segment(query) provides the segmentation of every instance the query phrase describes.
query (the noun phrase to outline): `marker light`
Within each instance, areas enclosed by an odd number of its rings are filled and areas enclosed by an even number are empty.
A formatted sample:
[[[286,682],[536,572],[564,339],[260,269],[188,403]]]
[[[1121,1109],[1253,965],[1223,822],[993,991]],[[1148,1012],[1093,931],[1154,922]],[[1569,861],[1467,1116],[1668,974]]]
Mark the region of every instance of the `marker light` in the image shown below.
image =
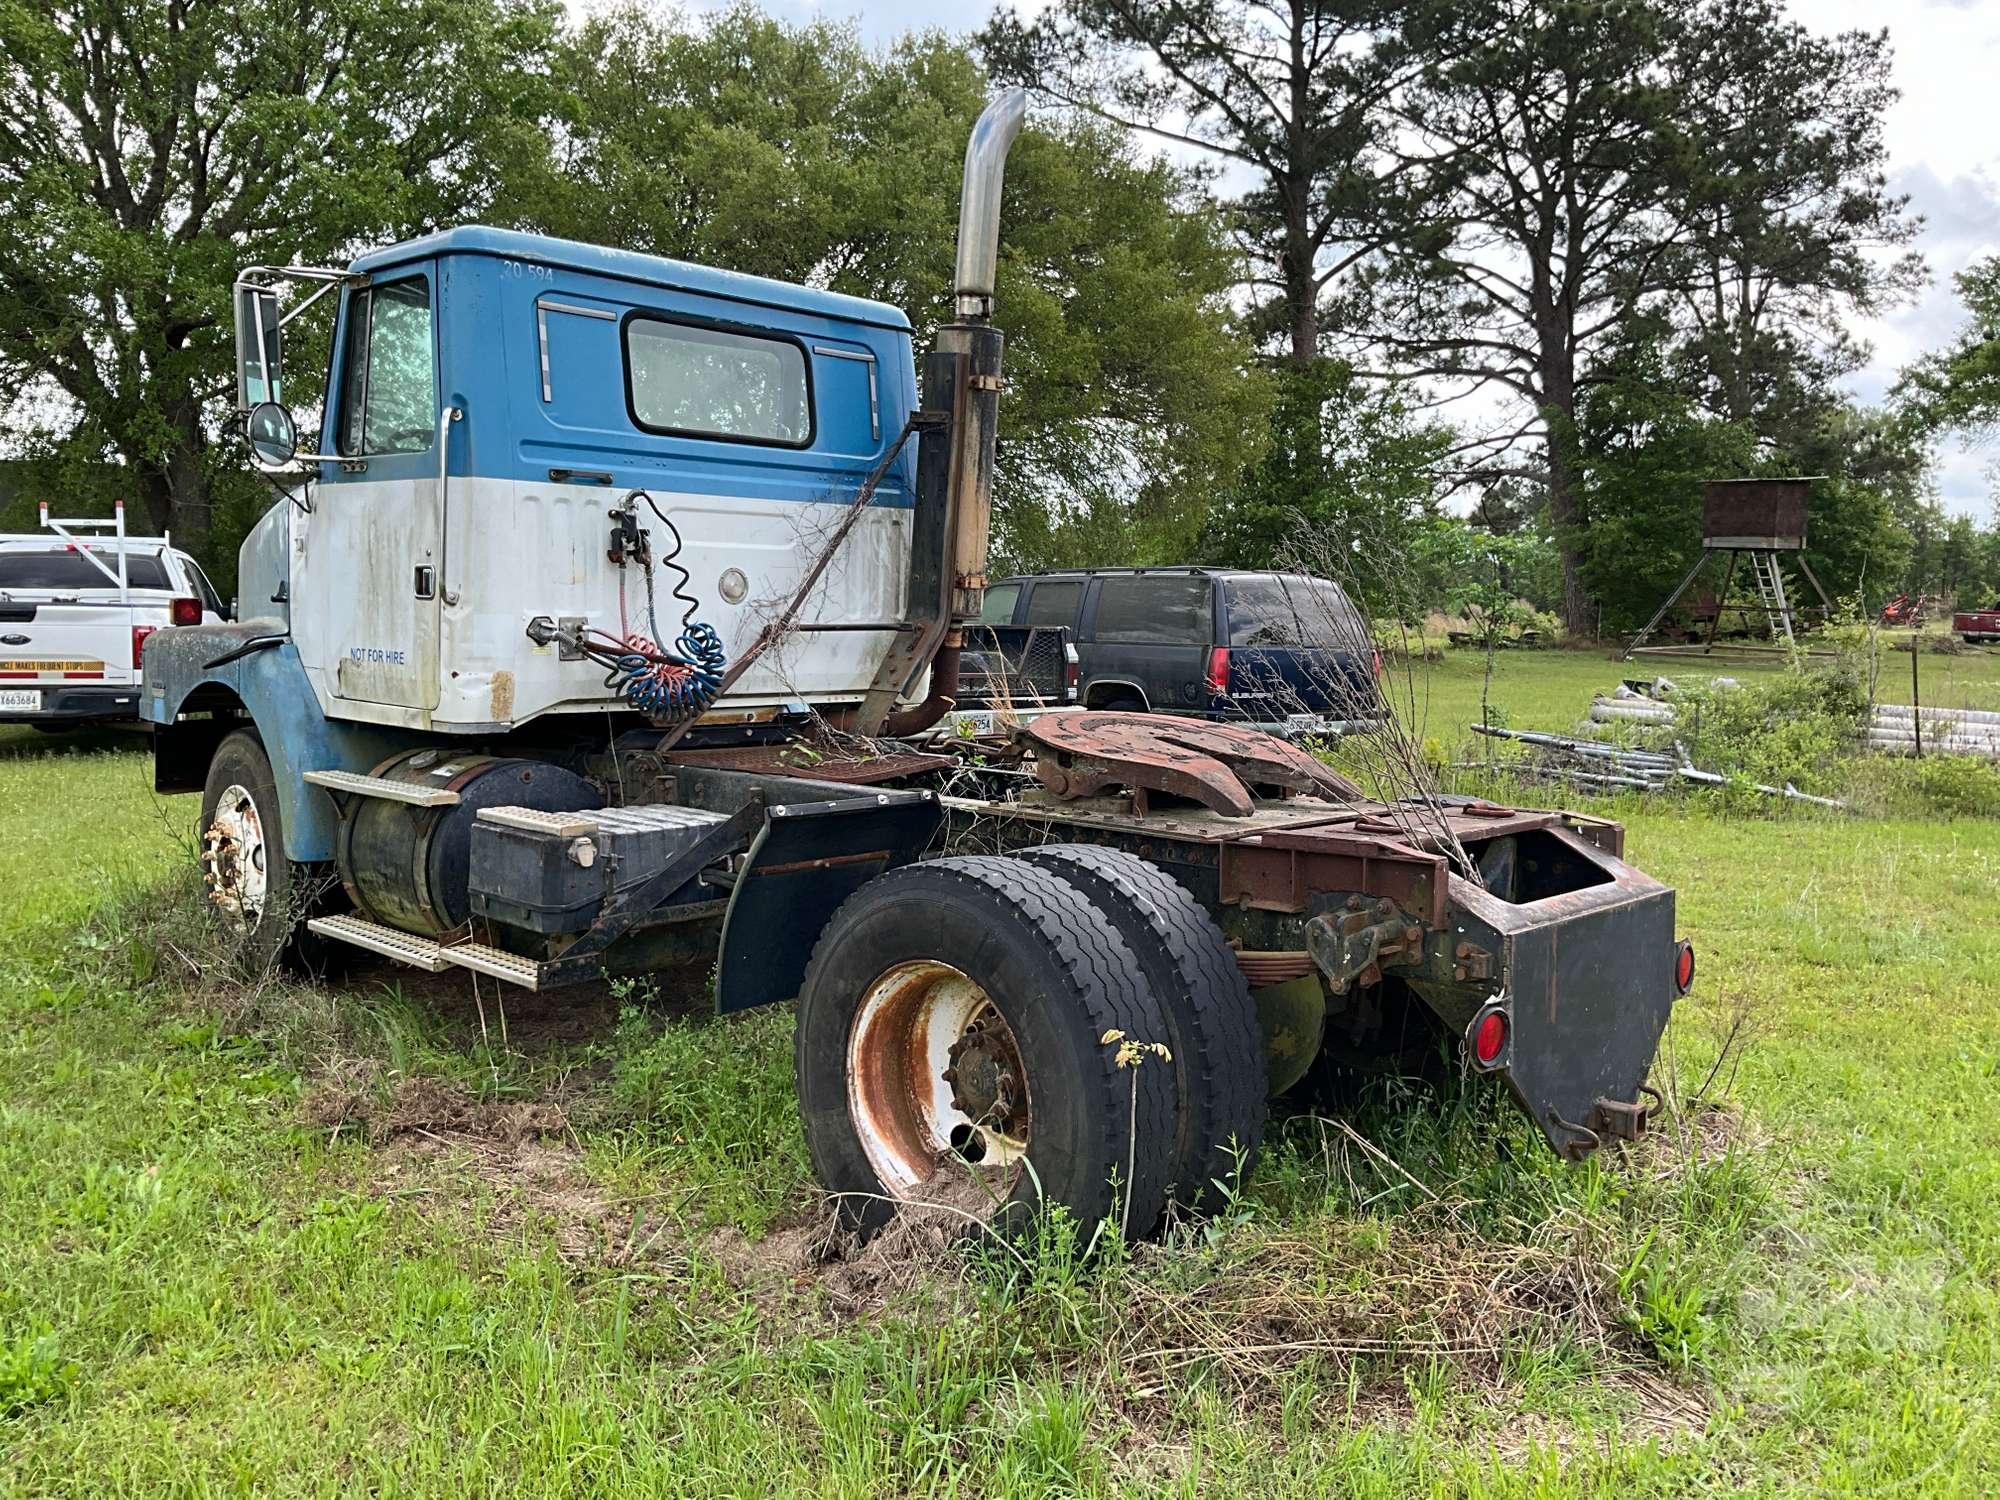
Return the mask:
[[[1496,1062],[1505,1048],[1508,1037],[1508,1021],[1503,1011],[1495,1010],[1488,1012],[1478,1023],[1473,1036],[1472,1048],[1475,1059],[1481,1066],[1490,1067]]]
[[[170,615],[171,623],[176,626],[189,626],[200,625],[202,618],[202,604],[198,598],[188,597],[177,597],[170,602]]]
[[[1677,946],[1674,972],[1677,995],[1686,995],[1691,988],[1694,980],[1696,968],[1695,954],[1691,942],[1682,939]]]

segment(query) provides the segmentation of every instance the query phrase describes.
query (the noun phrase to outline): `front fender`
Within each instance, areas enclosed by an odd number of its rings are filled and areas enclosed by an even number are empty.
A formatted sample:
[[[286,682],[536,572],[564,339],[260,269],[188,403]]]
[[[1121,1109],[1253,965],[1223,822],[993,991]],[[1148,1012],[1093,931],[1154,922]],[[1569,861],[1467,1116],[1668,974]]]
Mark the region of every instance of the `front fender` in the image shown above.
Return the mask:
[[[164,759],[177,736],[197,733],[213,743],[220,740],[214,720],[188,717],[237,709],[258,732],[272,765],[282,821],[286,857],[296,862],[325,862],[333,860],[338,813],[328,792],[303,782],[303,773],[315,770],[367,771],[394,753],[424,742],[419,734],[387,727],[331,721],[323,717],[293,643],[280,620],[253,620],[226,624],[170,628],[156,632],[144,643],[141,717],[155,726],[155,759]]]

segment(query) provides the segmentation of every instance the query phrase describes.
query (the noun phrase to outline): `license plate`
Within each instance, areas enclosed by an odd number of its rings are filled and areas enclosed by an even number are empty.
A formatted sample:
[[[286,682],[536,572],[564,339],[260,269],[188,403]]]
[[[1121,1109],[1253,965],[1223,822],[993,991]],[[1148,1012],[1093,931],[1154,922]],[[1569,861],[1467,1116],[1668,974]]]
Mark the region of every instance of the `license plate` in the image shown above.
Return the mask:
[[[39,690],[19,689],[0,689],[0,713],[35,713],[42,710],[42,694]]]
[[[1312,714],[1291,714],[1287,716],[1286,725],[1290,731],[1323,731],[1327,723],[1323,716]]]
[[[956,737],[965,738],[985,737],[994,734],[997,728],[997,716],[993,710],[964,710],[952,712],[947,721],[949,732]]]

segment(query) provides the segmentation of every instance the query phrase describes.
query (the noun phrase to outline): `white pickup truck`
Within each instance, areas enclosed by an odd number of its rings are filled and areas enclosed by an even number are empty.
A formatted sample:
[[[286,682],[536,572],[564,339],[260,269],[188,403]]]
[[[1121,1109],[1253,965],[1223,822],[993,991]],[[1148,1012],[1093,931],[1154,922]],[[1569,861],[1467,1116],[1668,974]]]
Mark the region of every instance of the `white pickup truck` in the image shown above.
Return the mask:
[[[0,534],[0,726],[24,722],[51,731],[85,725],[137,720],[143,643],[155,629],[222,621],[227,613],[211,584],[191,557],[173,548],[168,539],[123,536],[122,515],[114,522],[46,521],[52,534]],[[116,535],[85,535],[72,528],[114,526]]]

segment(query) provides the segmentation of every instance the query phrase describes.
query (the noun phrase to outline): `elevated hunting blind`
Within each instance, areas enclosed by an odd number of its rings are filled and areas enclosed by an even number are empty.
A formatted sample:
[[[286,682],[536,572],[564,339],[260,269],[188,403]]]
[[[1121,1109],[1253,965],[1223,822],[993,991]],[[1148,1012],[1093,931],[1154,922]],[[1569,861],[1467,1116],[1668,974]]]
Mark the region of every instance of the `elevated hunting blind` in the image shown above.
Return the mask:
[[[1815,476],[1775,478],[1740,478],[1705,482],[1703,500],[1702,551],[1684,578],[1627,647],[1625,660],[1637,654],[1685,654],[1688,645],[1650,646],[1646,644],[1694,585],[1712,557],[1726,553],[1722,583],[1712,610],[1701,610],[1706,628],[1698,650],[1705,655],[1715,652],[1724,613],[1738,614],[1748,636],[1761,614],[1771,645],[1793,646],[1799,633],[1831,614],[1831,601],[1806,562],[1808,498]],[[1819,598],[1819,606],[1797,606],[1791,602],[1781,561],[1786,556]],[[1757,602],[1733,604],[1730,595],[1739,560],[1747,556]]]

